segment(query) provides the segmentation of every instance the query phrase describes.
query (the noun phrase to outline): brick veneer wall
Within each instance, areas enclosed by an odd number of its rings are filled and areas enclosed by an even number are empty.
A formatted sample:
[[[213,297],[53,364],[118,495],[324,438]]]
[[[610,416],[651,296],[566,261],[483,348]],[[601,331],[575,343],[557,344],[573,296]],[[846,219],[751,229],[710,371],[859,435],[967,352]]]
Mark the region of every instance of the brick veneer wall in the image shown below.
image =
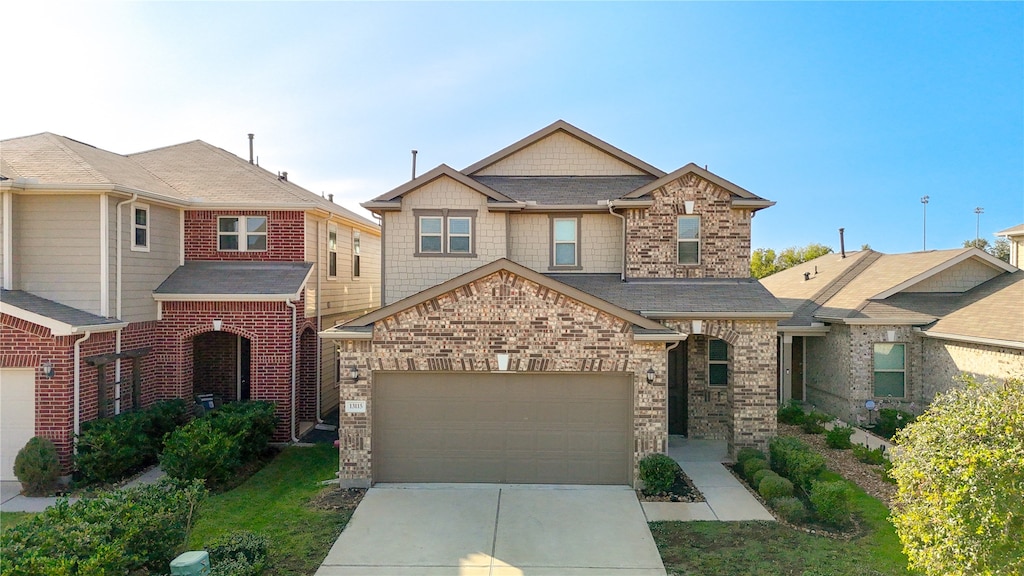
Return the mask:
[[[303,262],[305,255],[305,217],[303,211],[292,211],[186,210],[185,215],[185,260],[228,261],[286,261]],[[217,229],[219,216],[267,216],[267,251],[218,251],[218,238]]]
[[[510,354],[509,370],[536,372],[632,372],[634,376],[634,465],[647,454],[667,450],[667,356],[663,343],[634,342],[629,323],[506,271],[500,271],[375,323],[373,341],[342,341],[342,366],[358,365],[367,378],[358,382],[341,381],[341,400],[368,400],[368,411],[364,414],[340,413],[341,477],[344,484],[367,485],[372,478],[372,370],[406,371],[425,370],[456,371],[488,371],[497,369],[495,353]],[[652,367],[658,376],[653,385],[646,383],[645,372]]]
[[[748,278],[750,274],[750,218],[748,210],[732,210],[730,193],[721,187],[690,173],[652,192],[653,205],[646,209],[627,210],[627,226],[626,275],[635,278]],[[685,214],[684,203],[687,199],[694,201],[694,215],[701,216],[700,245],[700,263],[696,265],[677,265],[677,217]]]
[[[196,335],[194,339],[193,370],[195,394],[213,394],[223,401],[233,401],[237,399],[238,357],[238,342],[236,334],[221,332],[208,332]]]
[[[955,378],[963,373],[973,374],[980,382],[989,379],[1004,380],[1008,378],[1024,379],[1024,349],[1002,347],[921,337],[922,347],[922,377],[917,400],[922,406],[933,400],[936,394],[947,391],[956,386]]]

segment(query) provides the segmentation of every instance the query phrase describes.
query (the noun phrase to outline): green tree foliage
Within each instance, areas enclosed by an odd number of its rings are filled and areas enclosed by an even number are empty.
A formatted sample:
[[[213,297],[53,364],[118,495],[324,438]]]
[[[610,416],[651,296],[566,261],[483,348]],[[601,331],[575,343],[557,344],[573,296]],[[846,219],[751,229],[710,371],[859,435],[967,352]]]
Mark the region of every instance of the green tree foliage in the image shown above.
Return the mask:
[[[1004,261],[1009,262],[1010,254],[1010,244],[1008,239],[1004,238],[998,238],[994,244],[990,243],[984,237],[972,240],[965,240],[962,244],[964,248],[974,247],[984,251]]]
[[[891,474],[897,481],[898,489],[892,518],[911,565],[929,575],[955,575],[978,574],[1003,575],[1024,573],[1024,487],[1024,381],[1011,379],[1002,384],[988,382],[982,385],[966,375],[960,378],[966,385],[937,397],[924,414],[897,433]]]
[[[772,249],[758,248],[753,251],[751,259],[751,276],[759,279],[792,267],[796,265],[833,252],[833,248],[817,243],[812,243],[802,247],[789,247],[777,253]]]

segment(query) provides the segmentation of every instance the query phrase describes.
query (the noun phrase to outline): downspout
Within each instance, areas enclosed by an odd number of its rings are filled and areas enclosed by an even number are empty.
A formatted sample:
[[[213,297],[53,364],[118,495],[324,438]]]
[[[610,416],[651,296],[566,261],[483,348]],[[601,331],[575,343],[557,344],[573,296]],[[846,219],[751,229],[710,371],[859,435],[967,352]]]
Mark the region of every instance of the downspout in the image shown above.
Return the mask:
[[[606,200],[610,214],[619,218],[622,220],[622,265],[620,275],[620,281],[625,282],[626,278],[626,216],[619,214],[614,211],[614,204],[612,200]]]
[[[13,192],[6,192],[2,193],[3,213],[3,289],[12,290],[14,286],[13,277],[13,232],[11,227],[13,220],[12,214],[13,206]]]
[[[115,208],[115,214],[117,219],[116,228],[116,306],[115,317],[120,321],[122,314],[122,246],[123,242],[122,231],[122,219],[121,209],[123,205],[135,202],[138,198],[138,193],[133,193],[130,199],[119,202]],[[121,361],[119,357],[115,362],[115,414],[120,414],[121,408]],[[116,333],[115,346],[115,353],[120,354],[122,350],[122,329],[118,329]]]
[[[290,300],[286,300],[285,303],[292,311],[292,336],[291,359],[291,407],[290,430],[291,442],[295,443],[300,442],[296,435],[296,364],[297,356],[296,352],[297,342],[296,332],[297,324],[297,309],[295,303]]]
[[[81,416],[80,403],[81,392],[80,373],[80,359],[81,353],[80,344],[91,336],[91,331],[86,331],[82,337],[74,342],[74,389],[73,393],[74,403],[73,411],[74,417],[73,428],[74,432],[73,447],[75,453],[77,454],[77,438],[80,432],[80,420]]]
[[[316,285],[316,330],[318,334],[322,329],[321,290],[321,271],[322,263],[320,227],[320,222],[318,219],[316,233],[316,266],[317,270]],[[323,424],[321,411],[322,391],[322,343],[318,341],[316,346],[315,357],[316,367],[315,371],[316,389],[316,424]]]

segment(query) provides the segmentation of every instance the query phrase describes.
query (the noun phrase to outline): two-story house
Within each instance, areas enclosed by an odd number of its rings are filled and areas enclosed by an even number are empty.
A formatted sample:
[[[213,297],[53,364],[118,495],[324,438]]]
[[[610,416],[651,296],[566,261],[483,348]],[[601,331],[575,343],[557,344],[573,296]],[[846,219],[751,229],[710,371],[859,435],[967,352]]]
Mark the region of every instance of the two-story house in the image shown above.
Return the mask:
[[[751,218],[772,203],[691,163],[669,174],[561,120],[460,171],[442,165],[362,205],[382,217],[384,307],[320,335],[335,342],[350,376],[341,386],[341,476],[345,484],[362,485],[383,481],[635,484],[639,459],[666,450],[669,434],[727,440],[731,450],[745,446],[764,447],[775,431],[776,321],[790,315],[749,273]]]
[[[292,441],[337,405],[339,376],[332,346],[324,355],[315,332],[379,307],[380,233],[378,225],[225,150],[197,141],[129,155],[117,154],[50,133],[0,141],[0,192],[2,199],[0,326],[0,390],[2,394],[2,476],[10,479],[15,453],[35,434],[54,440],[67,470],[75,437],[83,422],[167,399],[209,394],[217,400],[259,399],[275,402],[280,421],[275,440]]]

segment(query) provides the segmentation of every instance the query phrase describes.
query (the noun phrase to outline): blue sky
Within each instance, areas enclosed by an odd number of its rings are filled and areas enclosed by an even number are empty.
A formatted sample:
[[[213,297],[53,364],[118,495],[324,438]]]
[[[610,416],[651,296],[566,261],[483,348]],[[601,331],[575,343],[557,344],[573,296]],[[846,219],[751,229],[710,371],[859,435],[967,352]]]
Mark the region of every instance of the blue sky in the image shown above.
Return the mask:
[[[993,241],[993,232],[1024,222],[1024,3],[203,3],[54,3],[5,4],[4,90],[0,92],[0,139],[50,131],[123,154],[198,139],[247,157],[247,132],[256,133],[256,152],[264,168],[288,171],[293,182],[352,207],[408,180],[411,148],[418,149],[420,173],[443,162],[459,169],[561,118],[668,172],[692,161],[778,204],[755,218],[753,246],[779,248],[819,241],[838,249],[838,227],[845,227],[848,249],[866,243],[885,253],[922,249],[922,196],[928,195],[928,248],[952,248],[975,236],[975,206],[982,206],[981,235]]]

